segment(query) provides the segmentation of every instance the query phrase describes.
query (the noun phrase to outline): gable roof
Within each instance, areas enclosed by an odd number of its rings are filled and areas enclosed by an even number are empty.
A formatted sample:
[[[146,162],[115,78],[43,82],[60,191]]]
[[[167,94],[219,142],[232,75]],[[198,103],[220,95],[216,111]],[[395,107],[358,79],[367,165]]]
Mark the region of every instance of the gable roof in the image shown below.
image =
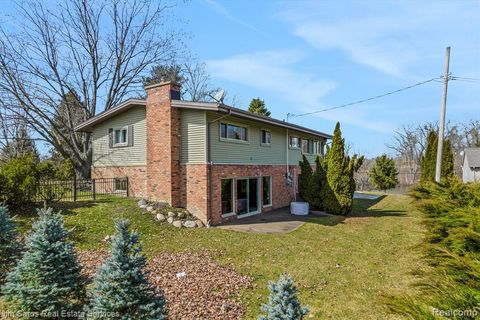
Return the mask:
[[[468,161],[468,163],[469,167],[474,168],[480,168],[480,148],[465,148],[464,151],[464,155],[463,162],[465,162],[465,157]]]
[[[197,102],[178,100],[172,100],[171,103],[172,107],[183,109],[192,109],[218,112],[224,114],[228,114],[269,124],[321,137],[328,139],[332,139],[332,135],[280,120],[265,116],[252,113],[245,110],[214,102]],[[130,99],[118,105],[91,118],[75,127],[75,131],[91,132],[94,126],[114,116],[134,107],[146,107],[146,100]]]

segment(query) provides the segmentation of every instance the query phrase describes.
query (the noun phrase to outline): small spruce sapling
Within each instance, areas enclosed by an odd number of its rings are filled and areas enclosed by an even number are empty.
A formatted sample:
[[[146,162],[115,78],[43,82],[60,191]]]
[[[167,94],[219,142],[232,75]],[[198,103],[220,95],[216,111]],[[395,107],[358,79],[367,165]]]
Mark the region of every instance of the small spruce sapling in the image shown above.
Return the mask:
[[[3,288],[4,300],[12,303],[17,310],[32,312],[47,312],[60,314],[64,310],[74,310],[84,296],[83,280],[80,274],[81,267],[77,261],[73,245],[68,240],[69,233],[64,227],[62,216],[58,213],[53,213],[51,208],[38,210],[39,219],[33,223],[33,230],[26,238],[25,252],[13,271],[8,274]]]
[[[146,259],[141,252],[141,246],[138,232],[129,232],[129,222],[124,220],[118,220],[116,223],[116,233],[112,241],[111,255],[100,268],[94,278],[94,285],[90,294],[91,299],[90,308],[92,319],[104,319],[106,313],[115,314],[121,319],[151,319],[160,320],[165,319],[164,310],[164,298],[156,295],[153,287],[148,281],[148,273],[145,271]]]
[[[0,283],[2,283],[4,279],[6,273],[12,268],[14,263],[16,259],[19,255],[21,249],[21,245],[17,238],[18,235],[15,224],[9,214],[8,207],[4,204],[0,204]]]
[[[270,291],[269,299],[268,303],[263,305],[260,309],[266,313],[258,319],[261,320],[276,320],[280,319],[285,320],[298,320],[303,318],[308,312],[308,308],[302,307],[297,297],[297,290],[293,283],[292,278],[288,275],[284,275],[282,274],[277,282],[269,282],[268,287]]]

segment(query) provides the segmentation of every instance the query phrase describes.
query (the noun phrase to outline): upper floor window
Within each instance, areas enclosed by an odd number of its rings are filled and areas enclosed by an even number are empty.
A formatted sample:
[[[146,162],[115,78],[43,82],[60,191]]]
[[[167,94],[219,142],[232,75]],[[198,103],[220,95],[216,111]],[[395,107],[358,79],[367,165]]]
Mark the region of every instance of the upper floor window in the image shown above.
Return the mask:
[[[300,148],[301,139],[298,137],[294,136],[290,136],[289,139],[289,143],[290,147],[295,148]]]
[[[220,128],[220,134],[221,138],[230,139],[236,140],[247,141],[247,129],[248,128],[235,125],[223,123],[221,123]]]
[[[123,128],[114,130],[114,146],[127,144],[128,131],[127,127],[125,127]]]
[[[301,142],[302,148],[302,152],[306,154],[310,153],[310,140],[304,139],[302,139]]]
[[[264,144],[271,144],[271,132],[266,130],[261,129],[261,143]]]
[[[320,142],[318,141],[313,141],[313,148],[312,153],[315,154],[319,154],[320,152]]]

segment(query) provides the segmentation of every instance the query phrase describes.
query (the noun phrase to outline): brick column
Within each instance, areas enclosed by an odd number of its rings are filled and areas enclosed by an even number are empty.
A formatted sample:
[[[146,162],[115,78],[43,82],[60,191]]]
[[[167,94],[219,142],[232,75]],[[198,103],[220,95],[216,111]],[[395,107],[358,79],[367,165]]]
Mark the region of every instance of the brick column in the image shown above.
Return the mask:
[[[165,82],[145,87],[147,94],[146,116],[147,130],[147,195],[149,199],[160,201],[165,201],[174,206],[178,206],[180,202],[180,167],[179,163],[180,159],[180,112],[171,106],[171,101],[172,97],[178,99],[180,87],[170,82]]]

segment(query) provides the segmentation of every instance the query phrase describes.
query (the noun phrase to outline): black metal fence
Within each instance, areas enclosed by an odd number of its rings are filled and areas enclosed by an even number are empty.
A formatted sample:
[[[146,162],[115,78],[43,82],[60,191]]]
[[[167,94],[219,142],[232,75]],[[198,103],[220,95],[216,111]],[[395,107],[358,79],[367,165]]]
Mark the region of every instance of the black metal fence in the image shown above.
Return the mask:
[[[128,177],[123,177],[121,178],[108,178],[86,179],[58,180],[41,180],[35,188],[34,197],[33,201],[46,201],[50,202],[57,201],[95,200],[99,197],[112,195],[129,197],[129,184]]]

